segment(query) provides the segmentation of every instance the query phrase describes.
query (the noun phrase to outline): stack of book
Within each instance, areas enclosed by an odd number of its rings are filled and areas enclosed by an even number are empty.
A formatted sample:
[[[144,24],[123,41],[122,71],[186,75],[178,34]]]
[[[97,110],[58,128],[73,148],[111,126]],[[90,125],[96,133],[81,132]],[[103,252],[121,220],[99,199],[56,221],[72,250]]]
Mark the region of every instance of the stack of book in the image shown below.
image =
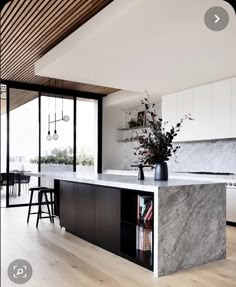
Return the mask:
[[[150,223],[151,222],[140,222],[136,227],[136,248],[137,250],[146,251],[152,251],[152,227]]]
[[[143,221],[149,221],[153,219],[153,201],[151,196],[142,196],[138,195],[137,202],[137,219]]]
[[[136,249],[140,251],[152,251],[152,225],[150,221],[153,219],[153,200],[152,196],[144,196],[138,195],[137,202],[137,215],[138,223],[136,227]]]

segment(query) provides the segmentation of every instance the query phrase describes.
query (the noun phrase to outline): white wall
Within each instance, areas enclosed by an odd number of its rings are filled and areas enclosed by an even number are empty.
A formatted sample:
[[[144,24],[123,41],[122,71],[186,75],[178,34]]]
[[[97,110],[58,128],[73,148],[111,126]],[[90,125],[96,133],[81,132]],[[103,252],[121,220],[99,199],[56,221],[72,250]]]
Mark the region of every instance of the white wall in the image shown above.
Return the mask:
[[[124,169],[124,145],[117,142],[118,137],[118,133],[117,129],[124,126],[124,120],[122,108],[119,106],[107,106],[109,107],[104,107],[103,112],[103,169]]]
[[[135,119],[137,112],[143,110],[141,106],[141,99],[147,96],[145,93],[138,93],[127,91],[122,90],[109,95],[104,99],[103,112],[103,169],[130,169],[130,165],[136,161],[136,157],[134,155],[134,147],[137,146],[137,142],[125,143],[118,142],[118,139],[121,139],[123,134],[124,137],[128,136],[129,132],[125,132],[119,131],[116,129],[127,127],[128,125],[128,114],[131,112]],[[162,108],[161,107],[161,97],[156,94],[150,94],[150,102],[159,102],[158,107]],[[161,110],[159,112],[161,117]]]

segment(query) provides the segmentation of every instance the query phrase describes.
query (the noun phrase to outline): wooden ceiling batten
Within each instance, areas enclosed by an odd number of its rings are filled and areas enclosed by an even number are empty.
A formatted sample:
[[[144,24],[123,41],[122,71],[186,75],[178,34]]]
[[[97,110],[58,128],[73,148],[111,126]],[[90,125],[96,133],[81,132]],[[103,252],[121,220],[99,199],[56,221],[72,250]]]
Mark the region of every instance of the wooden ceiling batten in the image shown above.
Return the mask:
[[[24,20],[24,15],[28,14],[31,10],[32,11],[34,5],[35,4],[31,1],[28,2],[24,2],[24,5],[22,9],[22,12],[20,13],[15,21],[16,29],[13,30],[13,27],[9,25],[8,29],[3,29],[3,26],[2,29],[2,39],[4,42],[5,44],[5,38],[9,39],[7,40],[9,41],[13,36],[18,29],[23,26]],[[3,18],[4,20],[4,15]]]
[[[32,41],[34,38],[35,31],[38,32],[37,36],[44,33],[44,28],[46,24],[44,22],[47,16],[57,5],[57,0],[51,1],[53,0],[42,0],[44,4],[44,5],[40,4],[40,10],[34,18],[34,14],[32,15],[19,31],[15,34],[11,40],[6,46],[2,45],[2,51],[3,57],[7,52],[7,57],[5,57],[5,61],[9,60],[9,56],[15,52],[16,54],[20,54],[24,47],[26,47],[30,50],[30,45]],[[13,46],[15,47],[9,51],[9,49],[16,38],[18,39],[17,44]],[[27,42],[27,46],[23,44]],[[27,28],[25,28],[25,25],[27,25]],[[41,19],[41,21],[36,21]]]
[[[30,91],[18,89],[11,89],[9,90],[10,96],[10,111],[11,111],[20,106],[24,105],[24,104],[37,98],[39,94],[39,93],[34,91]],[[1,114],[7,113],[6,112],[6,106],[5,102],[3,103],[1,103]]]
[[[15,25],[17,23],[12,23],[10,33],[7,34],[7,40],[5,40],[3,36],[3,47],[9,45],[11,45],[13,41],[19,37],[23,38],[22,37],[23,33],[27,30],[30,25],[30,21],[31,23],[33,19],[37,17],[38,16],[34,13],[40,12],[42,5],[44,8],[46,4],[47,6],[47,3],[50,3],[50,0],[45,1],[39,0],[38,2],[30,1],[26,3],[31,3],[27,6],[31,9],[26,9],[22,15],[19,15],[20,20],[21,20],[19,25],[16,28]],[[4,29],[2,35],[4,36]],[[3,20],[4,22],[4,17]],[[7,32],[6,30],[6,32],[5,35]]]
[[[24,3],[23,0],[20,0],[19,3],[19,5],[15,5],[13,10],[12,10],[10,15],[8,16],[4,22],[3,26],[2,27],[3,30],[5,30],[12,21],[18,14],[22,7]]]
[[[48,86],[49,82],[47,77],[36,76],[34,70],[35,62],[56,45],[81,26],[114,0],[14,0],[6,5],[1,12],[1,37],[2,79],[4,80],[29,83]],[[82,91],[89,91],[93,93],[107,94],[116,91],[116,89],[66,81],[62,81],[65,89],[72,89]]]
[[[23,58],[27,59],[27,62],[32,61],[34,62],[36,59],[36,57],[32,58],[28,58],[28,56],[31,52],[34,56],[35,49],[40,49],[38,50],[44,49],[45,45],[45,43],[48,43],[49,39],[53,36],[57,37],[59,34],[61,30],[60,29],[64,26],[65,31],[67,31],[67,26],[62,22],[56,29],[55,26],[46,28],[47,32],[50,32],[52,28],[53,32],[54,30],[53,34],[47,34],[46,36],[44,32],[44,38],[43,40],[41,39],[38,40],[38,43],[33,42],[32,45],[34,44],[34,48],[31,48],[30,50],[30,46],[27,50],[23,51],[21,50],[19,51],[15,54],[13,59],[7,60],[14,64],[14,73],[18,73],[17,66],[15,65],[17,60],[18,61],[21,60]],[[46,51],[43,51],[40,53],[45,54],[49,49],[50,51],[50,44],[49,47]],[[78,10],[77,13],[84,13],[84,11],[82,10]],[[3,60],[2,65],[4,68],[4,64],[8,65],[7,64],[7,62],[5,64],[4,61]],[[7,77],[9,75],[7,74],[2,74]],[[9,71],[6,69],[7,72],[10,73],[13,71]],[[19,58],[18,56],[17,58],[18,54],[22,55]],[[80,2],[85,2],[88,0],[84,0]],[[22,70],[22,66],[18,68]],[[74,21],[74,14],[72,20],[73,21]],[[101,0],[97,2],[101,2],[104,0]],[[28,63],[25,63],[25,65],[28,65]],[[75,15],[75,16],[79,16],[78,15]],[[80,16],[82,16],[83,15],[79,15]],[[71,24],[71,22],[68,23]],[[70,30],[70,25],[69,28]]]
[[[33,31],[35,32],[31,34],[31,38],[29,42],[28,40],[28,48],[24,50],[23,51],[22,43],[18,43],[22,48],[17,51],[17,50],[13,57],[14,58],[9,60],[13,61],[10,63],[14,63],[24,58],[28,60],[32,60],[31,56],[30,58],[26,57],[31,55],[35,56],[33,59],[34,61],[36,57],[37,59],[37,55],[35,55],[35,51],[39,50],[41,54],[45,54],[45,52],[40,50],[44,48],[45,48],[45,44],[49,42],[51,37],[57,36],[60,32],[61,30],[58,31],[58,26],[56,29],[56,25],[52,17],[52,20],[47,22],[47,26],[46,24],[45,26],[43,21],[38,25],[42,24],[43,29],[40,30],[40,26],[38,26],[38,29]],[[56,14],[52,15],[57,18],[61,16],[61,15]],[[27,35],[23,36],[23,40],[27,40]],[[64,23],[63,22],[59,28],[66,24]],[[41,33],[42,33],[43,37],[39,38]],[[4,62],[3,60],[2,65],[4,68]],[[55,35],[56,30],[58,33]],[[20,58],[16,56],[20,55]],[[10,59],[6,58],[6,61]],[[16,68],[14,72],[17,72]],[[65,0],[62,0],[62,4],[63,2]]]
[[[1,16],[2,20],[4,16],[4,19],[6,19],[12,16],[11,15],[11,14],[15,7],[16,7],[17,3],[17,1],[13,1],[9,3],[6,10],[4,11],[3,9],[1,12]],[[1,26],[3,26],[2,24]]]
[[[77,19],[77,18],[80,19],[81,17],[81,20],[77,20],[72,19],[69,23],[69,25],[65,30],[65,35],[68,36],[74,31],[75,31],[77,26],[81,26],[91,18],[91,13],[95,15],[97,10],[101,10],[103,6],[104,2],[104,0],[97,0],[96,5],[91,5],[91,7],[89,10],[85,9],[82,11],[80,11],[84,13],[83,14],[78,13],[78,10],[74,16]],[[60,36],[55,44],[56,45],[58,44],[64,39],[61,35],[61,38]],[[49,50],[45,50],[44,53],[46,53],[54,47],[52,46],[47,49]]]
[[[18,61],[19,59],[17,56],[20,55],[20,59],[21,59],[25,57],[26,59],[26,55],[35,54],[35,50],[39,49],[40,53],[45,54],[49,49],[45,51],[41,51],[41,49],[45,48],[45,43],[49,43],[51,37],[58,37],[64,25],[64,29],[65,31],[68,24],[68,22],[66,22],[66,23],[62,21],[58,27],[57,24],[58,22],[55,23],[52,17],[52,20],[47,22],[47,25],[44,25],[44,23],[42,20],[43,31],[41,27],[41,31],[40,29],[40,25],[37,30],[34,30],[34,33],[30,34],[31,38],[28,42],[28,48],[24,50],[22,46],[22,42],[17,45],[22,47],[22,48],[18,50],[15,49],[15,50],[10,53],[12,53],[15,51],[13,58],[13,59],[6,57],[6,61],[7,61],[11,60],[15,65],[15,61]],[[61,17],[64,15],[58,15],[56,12],[56,16],[54,13],[55,18]],[[22,40],[26,40],[28,36],[29,35],[25,35]],[[1,66],[4,66],[4,63],[8,63],[3,61]],[[81,3],[88,1],[86,0],[82,0]],[[41,32],[43,36],[40,39],[40,37]],[[82,15],[74,15],[77,16],[84,16]],[[4,46],[3,49],[3,56],[4,54]],[[66,17],[67,15],[63,16]],[[64,0],[62,0],[63,3]],[[69,24],[71,23],[70,21]]]
[[[7,14],[7,12],[10,8],[11,2],[7,2],[7,4],[5,4],[5,5],[2,9],[1,14],[2,18],[5,14],[6,12]]]

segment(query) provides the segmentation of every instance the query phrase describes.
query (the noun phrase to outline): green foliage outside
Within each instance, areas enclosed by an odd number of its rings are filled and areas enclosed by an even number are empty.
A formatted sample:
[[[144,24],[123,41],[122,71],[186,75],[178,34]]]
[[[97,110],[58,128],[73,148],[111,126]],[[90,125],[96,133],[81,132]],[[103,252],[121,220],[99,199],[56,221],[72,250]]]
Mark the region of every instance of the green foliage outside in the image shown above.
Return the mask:
[[[66,148],[62,148],[62,149],[55,148],[52,150],[50,155],[44,156],[41,157],[41,164],[56,164],[73,165],[73,150],[70,146]],[[84,148],[82,148],[77,154],[76,160],[76,164],[78,165],[87,166],[93,166],[94,164],[94,156],[86,153]],[[39,161],[38,157],[37,157],[30,160],[31,164],[38,164]]]

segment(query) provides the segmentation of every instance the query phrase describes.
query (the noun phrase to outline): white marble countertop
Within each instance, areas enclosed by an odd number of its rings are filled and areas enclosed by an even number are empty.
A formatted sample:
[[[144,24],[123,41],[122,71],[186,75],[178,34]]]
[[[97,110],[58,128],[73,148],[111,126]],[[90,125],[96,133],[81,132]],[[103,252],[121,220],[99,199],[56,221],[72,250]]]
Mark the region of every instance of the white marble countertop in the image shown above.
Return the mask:
[[[204,174],[198,174],[184,173],[170,172],[169,177],[171,179],[180,179],[200,181],[211,181],[225,183],[236,183],[236,175],[224,175]],[[103,171],[104,174],[121,175],[129,175],[134,176],[138,174],[138,170],[112,170],[108,169]],[[153,176],[153,171],[147,170],[145,171],[144,171],[146,179],[147,178],[152,178]]]
[[[137,180],[137,176],[126,175],[104,174],[100,174],[88,175],[79,173],[71,172],[25,172],[25,174],[38,177],[45,178],[67,181],[82,183],[104,186],[114,187],[117,188],[130,189],[142,191],[154,192],[158,190],[158,187],[172,187],[177,186],[196,185],[205,184],[216,183],[216,182],[194,180],[188,179],[190,180],[182,179],[176,179],[172,178],[165,182],[159,181],[154,181],[152,178],[148,177],[143,181]]]

